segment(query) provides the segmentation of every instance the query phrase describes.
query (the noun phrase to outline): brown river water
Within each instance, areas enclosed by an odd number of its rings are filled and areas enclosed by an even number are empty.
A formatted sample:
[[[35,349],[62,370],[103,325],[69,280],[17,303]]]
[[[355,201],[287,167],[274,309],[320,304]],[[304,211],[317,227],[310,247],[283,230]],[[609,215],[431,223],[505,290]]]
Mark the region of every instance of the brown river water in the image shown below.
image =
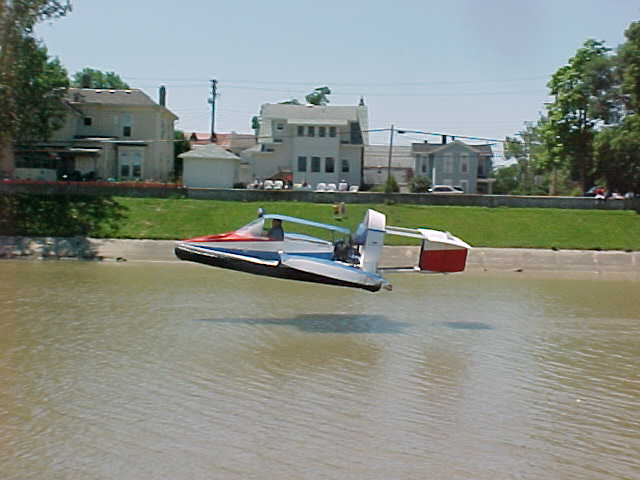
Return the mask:
[[[263,278],[196,265],[168,263],[18,262],[0,262],[0,479],[445,479],[640,479],[640,282],[552,279],[467,274],[446,276],[390,275],[395,291],[378,293]]]

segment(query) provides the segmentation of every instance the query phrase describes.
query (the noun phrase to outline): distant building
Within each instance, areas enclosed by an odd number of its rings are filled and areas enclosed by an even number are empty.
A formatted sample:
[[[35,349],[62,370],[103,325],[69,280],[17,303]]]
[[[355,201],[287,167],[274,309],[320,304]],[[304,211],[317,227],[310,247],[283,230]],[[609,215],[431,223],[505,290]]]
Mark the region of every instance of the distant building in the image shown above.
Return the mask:
[[[258,142],[256,146],[241,153],[242,158],[249,164],[249,176],[260,179],[268,178],[280,172],[290,172],[294,183],[300,184],[307,183],[314,186],[321,182],[328,183],[337,183],[344,181],[350,184],[360,185],[362,178],[362,168],[364,147],[368,142],[368,118],[367,107],[362,103],[358,106],[325,106],[278,104],[264,104],[261,108],[257,133]]]
[[[363,183],[367,185],[381,185],[386,183],[389,172],[389,145],[367,145],[364,149],[364,160]],[[391,168],[390,173],[395,179],[401,190],[407,190],[414,173],[415,159],[413,155],[411,146],[396,146],[394,145],[392,149]]]
[[[151,179],[161,181],[167,181],[172,174],[174,159],[174,122],[179,118],[166,108],[164,88],[160,93],[160,103],[155,102],[141,90],[135,89],[122,90],[70,88],[64,100],[67,111],[63,126],[57,130],[49,141],[25,148],[16,147],[14,175],[18,178],[54,180],[63,175],[72,179],[110,178],[120,180],[132,180]]]
[[[465,193],[492,193],[492,184],[495,180],[491,178],[493,153],[490,145],[472,145],[456,140],[446,144],[446,137],[443,137],[443,143],[438,144],[428,143],[415,143],[411,145],[412,154],[415,158],[414,175],[426,176],[435,184],[461,186]]]
[[[218,145],[213,143],[203,145],[197,145],[191,150],[183,153],[178,156],[183,160],[183,186],[193,188],[232,188],[237,181],[240,175],[240,168],[241,160],[237,155]]]

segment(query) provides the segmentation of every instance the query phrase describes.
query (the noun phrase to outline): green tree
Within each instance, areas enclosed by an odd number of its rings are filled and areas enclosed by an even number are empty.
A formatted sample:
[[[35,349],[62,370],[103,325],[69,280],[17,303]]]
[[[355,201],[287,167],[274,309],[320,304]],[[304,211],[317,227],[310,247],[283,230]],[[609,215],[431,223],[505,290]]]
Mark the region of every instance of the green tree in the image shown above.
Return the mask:
[[[119,75],[113,72],[103,72],[99,70],[87,67],[73,75],[71,85],[78,88],[109,89],[129,89],[130,87],[127,83],[122,80]]]
[[[183,153],[190,150],[191,148],[190,142],[186,138],[184,132],[177,129],[174,133],[174,171],[173,175],[176,180],[182,177],[183,169],[183,160],[177,157]]]
[[[329,103],[327,96],[331,94],[331,90],[325,86],[314,89],[314,91],[306,96],[305,99],[309,104],[320,106],[325,105]]]
[[[16,118],[16,131],[14,137],[14,142],[19,145],[48,140],[53,132],[62,126],[65,113],[65,108],[62,100],[69,83],[67,72],[57,59],[49,59],[46,48],[30,37],[26,37],[20,46],[16,70],[21,81],[16,83],[14,90],[16,96],[15,103],[18,114]]]
[[[25,60],[20,56],[32,53],[39,55],[37,48],[33,48],[33,28],[41,20],[57,18],[66,15],[71,9],[69,1],[53,0],[0,0],[0,175],[11,175],[14,167],[13,147],[14,139],[20,124],[20,116],[31,115],[29,111],[20,110],[18,96],[25,78],[20,75],[24,70]],[[34,83],[36,79],[26,79]]]
[[[521,176],[520,165],[516,163],[512,165],[496,169],[494,173],[496,180],[493,187],[493,192],[496,194],[510,194],[518,190],[520,186]]]
[[[547,106],[547,119],[544,130],[545,142],[548,146],[547,151],[556,165],[567,165],[575,179],[579,180],[584,188],[592,183],[595,174],[593,148],[593,143],[598,122],[607,121],[611,113],[611,105],[604,100],[611,89],[613,80],[612,63],[608,56],[609,49],[602,42],[591,39],[586,41],[566,65],[556,71],[547,85],[554,100]]]
[[[611,190],[640,192],[640,22],[632,22],[625,32],[626,41],[619,46],[615,60],[617,78],[619,79],[618,96],[624,105],[623,112],[627,115],[616,125],[604,128],[597,134],[594,143],[597,174],[604,178]]]

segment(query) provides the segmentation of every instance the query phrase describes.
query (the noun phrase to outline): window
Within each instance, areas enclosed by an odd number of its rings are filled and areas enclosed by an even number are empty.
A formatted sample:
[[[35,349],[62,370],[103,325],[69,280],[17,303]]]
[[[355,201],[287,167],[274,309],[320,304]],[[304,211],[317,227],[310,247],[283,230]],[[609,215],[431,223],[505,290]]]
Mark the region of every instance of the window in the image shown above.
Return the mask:
[[[328,173],[333,173],[335,170],[335,159],[332,157],[326,157],[325,160],[325,172]]]
[[[421,171],[422,173],[426,173],[426,161],[422,161],[421,164]]]
[[[453,173],[453,160],[451,156],[452,155],[444,155],[444,173]]]
[[[336,127],[329,127],[329,136],[332,137],[336,137]]]
[[[283,142],[282,138],[275,138],[273,139],[274,143],[281,143]]]
[[[276,125],[276,129],[279,130],[283,130],[284,128],[284,124],[282,123],[277,123]]]
[[[308,136],[310,137],[314,137],[315,135],[315,127],[313,126],[309,126],[308,129]]]
[[[128,178],[130,175],[130,166],[127,164],[122,164],[121,167],[121,171],[120,173],[122,178]]]
[[[460,160],[460,172],[464,174],[468,173],[468,157],[465,153],[465,155],[461,155]]]
[[[84,117],[83,121],[85,126],[91,126],[92,124],[92,117]]]
[[[304,126],[298,126],[297,129],[297,135],[300,136],[304,136]]]
[[[123,126],[123,136],[126,137],[130,137],[132,132],[131,131],[131,126]]]
[[[298,171],[301,172],[306,172],[307,170],[307,157],[305,156],[298,156]]]
[[[134,166],[133,164],[132,176],[138,178],[142,177],[141,176],[141,165],[137,164],[135,164]]]
[[[344,173],[348,173],[350,170],[350,165],[348,160],[344,159],[342,159],[341,162],[341,171]]]
[[[311,171],[314,172],[320,172],[320,157],[313,156],[312,158],[311,156]]]
[[[319,137],[325,137],[326,135],[326,127],[322,127],[324,126],[320,127],[319,126],[318,131]]]

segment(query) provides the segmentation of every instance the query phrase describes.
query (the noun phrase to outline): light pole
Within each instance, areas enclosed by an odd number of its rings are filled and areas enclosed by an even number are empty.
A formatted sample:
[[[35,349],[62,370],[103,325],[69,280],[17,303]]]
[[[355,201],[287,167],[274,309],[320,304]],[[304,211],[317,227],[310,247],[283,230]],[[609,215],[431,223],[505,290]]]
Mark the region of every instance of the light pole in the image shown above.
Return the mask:
[[[394,129],[394,125],[391,125],[390,132],[389,151],[388,158],[387,179],[387,185],[385,189],[389,188],[390,183],[391,171],[392,154],[393,148]]]

